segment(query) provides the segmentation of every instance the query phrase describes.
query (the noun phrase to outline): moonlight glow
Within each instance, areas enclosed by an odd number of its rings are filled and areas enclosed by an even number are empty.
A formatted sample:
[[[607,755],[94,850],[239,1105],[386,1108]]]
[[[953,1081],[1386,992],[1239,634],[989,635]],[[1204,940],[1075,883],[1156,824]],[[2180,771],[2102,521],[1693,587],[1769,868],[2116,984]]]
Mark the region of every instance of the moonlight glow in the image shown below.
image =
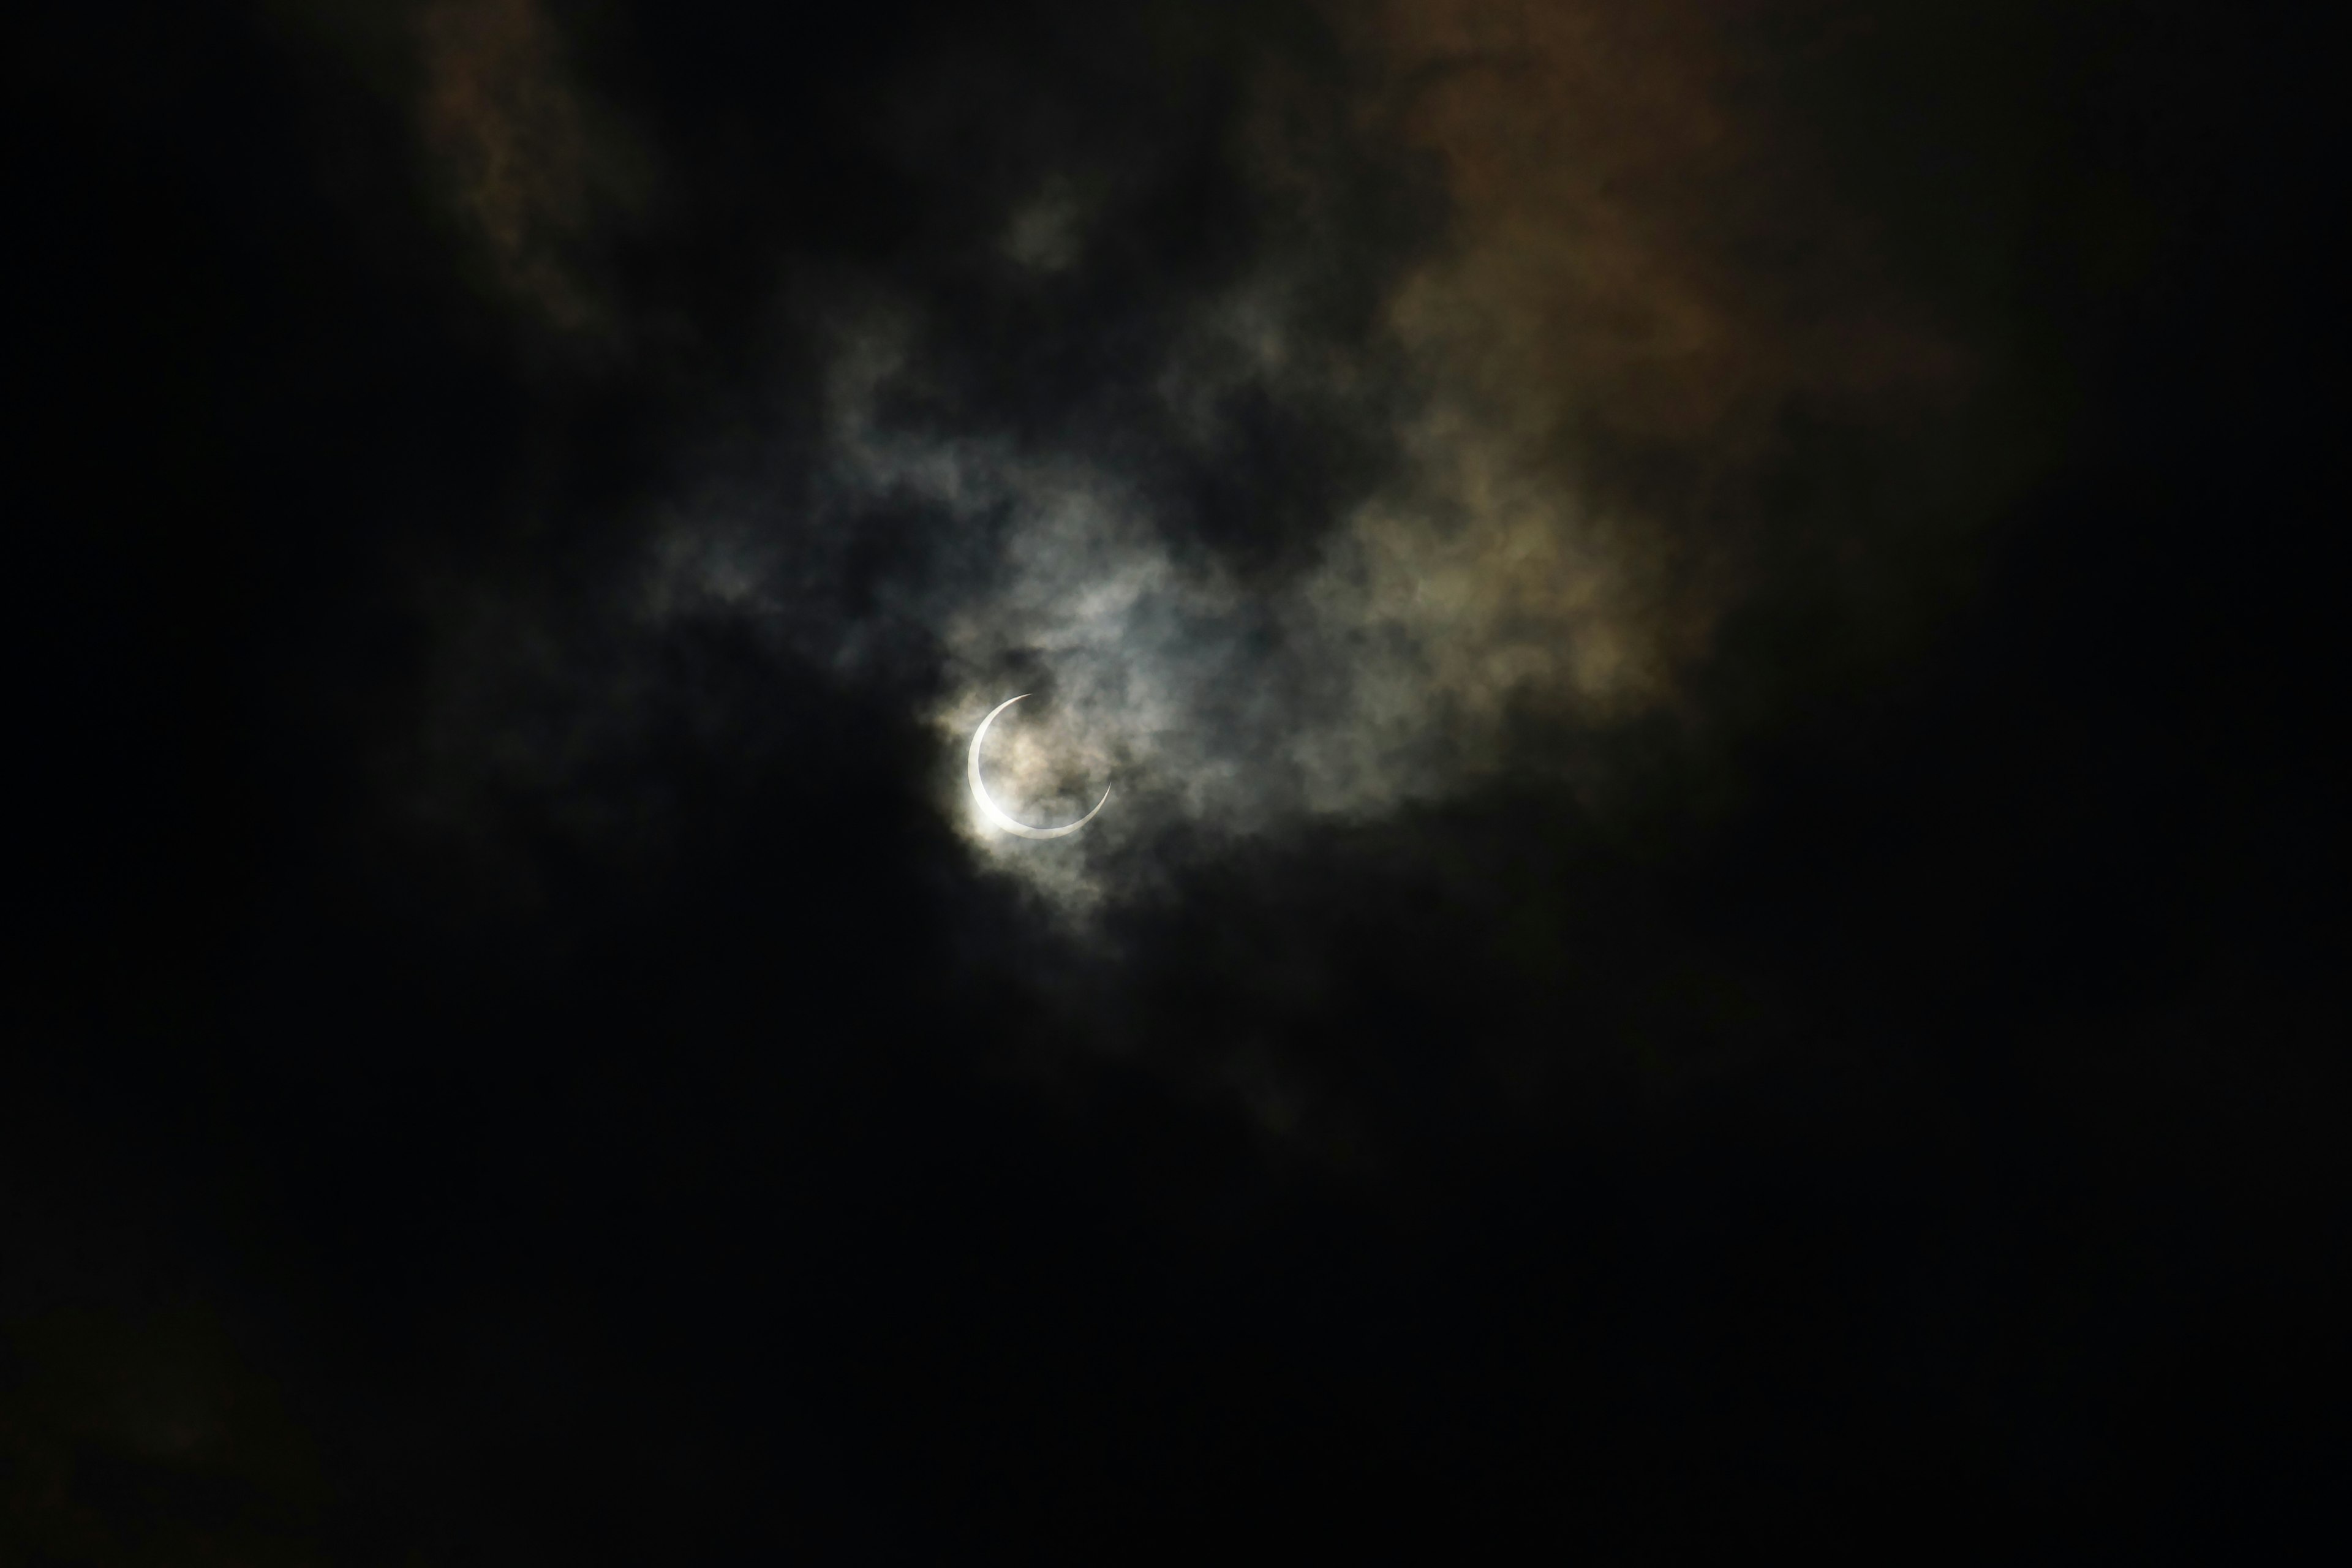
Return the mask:
[[[982,744],[992,722],[1003,711],[1029,694],[1022,694],[996,706],[981,722],[971,741],[968,760],[968,778],[972,797],[984,816],[994,826],[1010,834],[1034,839],[1055,839],[1075,833],[1095,816],[1108,801],[1109,787],[1095,808],[1073,824],[1048,829],[1033,827],[1017,821],[997,805],[988,793],[982,775],[981,760]]]

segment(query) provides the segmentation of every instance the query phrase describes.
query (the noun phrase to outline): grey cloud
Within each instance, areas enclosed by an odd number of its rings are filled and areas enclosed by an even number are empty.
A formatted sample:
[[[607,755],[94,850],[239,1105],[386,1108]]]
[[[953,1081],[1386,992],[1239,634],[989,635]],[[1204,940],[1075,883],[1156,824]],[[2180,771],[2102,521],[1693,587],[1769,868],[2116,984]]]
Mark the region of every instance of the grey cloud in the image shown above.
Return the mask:
[[[899,680],[939,741],[936,805],[979,859],[1077,911],[1156,883],[1177,851],[1440,802],[1526,763],[1528,728],[1584,736],[1568,787],[1590,784],[1616,728],[1663,713],[1685,722],[1722,617],[1772,585],[1758,566],[1779,422],[1798,406],[1844,420],[1863,446],[1948,420],[1965,386],[1958,358],[1890,283],[1701,26],[1660,30],[1597,3],[1511,27],[1468,3],[1423,12],[1374,8],[1338,28],[1356,61],[1341,87],[1265,62],[1222,139],[1229,198],[1254,243],[1237,269],[1160,278],[1114,242],[1158,174],[1139,164],[1120,206],[1097,201],[1098,177],[1044,169],[1002,182],[992,267],[944,280],[804,284],[793,305],[826,364],[817,435],[782,458],[711,475],[650,519],[623,637],[726,623],[751,625],[792,660],[852,682]],[[1004,723],[990,764],[1009,803],[1042,820],[1078,815],[1108,778],[1115,805],[1075,840],[1033,846],[987,831],[962,796],[961,749],[982,714],[1020,689],[1039,696]],[[1441,174],[1443,223],[1404,244],[1381,240],[1374,186],[1418,211],[1410,169]],[[1898,531],[1851,544],[1898,563],[1912,542]]]

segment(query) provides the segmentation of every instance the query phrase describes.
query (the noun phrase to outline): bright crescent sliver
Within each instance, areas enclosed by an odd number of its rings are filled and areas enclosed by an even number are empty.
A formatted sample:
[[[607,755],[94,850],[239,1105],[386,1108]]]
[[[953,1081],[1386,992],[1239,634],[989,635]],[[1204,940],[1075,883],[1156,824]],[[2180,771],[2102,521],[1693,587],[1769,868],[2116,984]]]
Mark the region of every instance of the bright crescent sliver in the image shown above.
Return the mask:
[[[1044,829],[1023,825],[999,807],[987,792],[981,772],[981,752],[984,739],[996,716],[1029,694],[1024,693],[1001,703],[985,717],[974,734],[968,755],[968,780],[975,802],[992,825],[1008,833],[1030,839],[1055,839],[1076,832],[1092,819],[1108,801],[1110,791],[1108,786],[1096,807],[1076,822],[1061,827]]]

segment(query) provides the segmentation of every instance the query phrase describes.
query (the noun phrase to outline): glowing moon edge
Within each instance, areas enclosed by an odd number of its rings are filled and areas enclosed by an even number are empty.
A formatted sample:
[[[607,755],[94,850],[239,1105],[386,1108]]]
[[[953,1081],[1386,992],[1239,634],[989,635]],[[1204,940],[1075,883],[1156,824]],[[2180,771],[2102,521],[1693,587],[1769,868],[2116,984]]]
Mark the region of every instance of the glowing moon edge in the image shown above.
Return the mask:
[[[975,732],[968,754],[968,781],[975,803],[992,825],[1007,833],[1030,839],[1045,840],[1059,838],[1078,831],[1100,811],[1109,797],[1110,788],[1107,785],[1104,796],[1092,810],[1075,823],[1054,828],[1036,828],[1019,822],[999,807],[987,792],[981,772],[981,750],[991,725],[1003,710],[1031,694],[1023,693],[1000,704],[983,719]]]

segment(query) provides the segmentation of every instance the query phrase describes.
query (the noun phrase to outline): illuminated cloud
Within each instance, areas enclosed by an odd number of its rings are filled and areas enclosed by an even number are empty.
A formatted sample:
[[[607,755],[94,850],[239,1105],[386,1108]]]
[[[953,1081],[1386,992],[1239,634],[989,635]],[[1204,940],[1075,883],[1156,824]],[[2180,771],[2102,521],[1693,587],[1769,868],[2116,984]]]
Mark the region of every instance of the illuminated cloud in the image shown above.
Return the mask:
[[[939,742],[938,806],[982,858],[1077,909],[1156,881],[1170,854],[1446,799],[1525,765],[1530,731],[1603,736],[1648,714],[1687,720],[1725,616],[1769,593],[1776,527],[1768,492],[1792,416],[1830,423],[1864,447],[1948,422],[1969,384],[1967,361],[1878,268],[1864,225],[1834,200],[1775,100],[1773,64],[1710,7],[1590,3],[1545,7],[1463,1],[1329,9],[1335,64],[1311,70],[1262,40],[1238,47],[1232,68],[1246,84],[1215,128],[1229,259],[1188,271],[1129,242],[1197,177],[1144,136],[1116,179],[1092,146],[1034,147],[969,219],[979,267],[944,281],[803,273],[790,305],[826,365],[816,439],[713,471],[652,521],[626,636],[718,621],[757,626],[780,654],[855,683],[928,669],[919,699]],[[585,321],[591,300],[562,258],[593,219],[596,160],[550,34],[526,0],[432,10],[425,125],[511,287],[553,321]],[[960,759],[979,718],[1019,690],[1034,690],[992,765],[1008,804],[1039,820],[1076,817],[1109,777],[1115,805],[1076,839],[1040,847],[995,835],[971,811]],[[1833,549],[1901,568],[1911,525],[1874,517]]]

